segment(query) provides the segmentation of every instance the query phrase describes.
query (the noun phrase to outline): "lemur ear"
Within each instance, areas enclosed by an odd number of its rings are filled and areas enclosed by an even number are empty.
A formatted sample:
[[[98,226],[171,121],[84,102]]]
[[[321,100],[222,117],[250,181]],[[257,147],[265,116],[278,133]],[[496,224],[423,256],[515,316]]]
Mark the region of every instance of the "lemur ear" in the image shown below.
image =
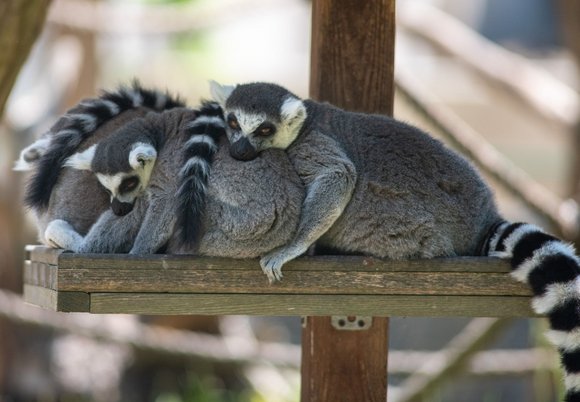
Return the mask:
[[[280,108],[280,112],[281,118],[284,123],[293,125],[297,123],[302,123],[306,119],[307,113],[306,108],[303,102],[299,99],[293,96],[289,96],[283,103]]]
[[[78,170],[91,170],[91,164],[94,157],[97,145],[95,144],[84,151],[76,153],[71,156],[65,161],[64,166],[71,167]]]
[[[148,163],[156,160],[157,152],[153,146],[149,144],[143,143],[135,143],[129,155],[129,162],[130,166],[134,169],[138,169],[144,167]]]
[[[210,87],[210,91],[211,95],[215,101],[219,103],[222,108],[225,107],[226,100],[227,100],[233,91],[236,87],[236,85],[222,85],[217,82],[213,80],[209,80]]]

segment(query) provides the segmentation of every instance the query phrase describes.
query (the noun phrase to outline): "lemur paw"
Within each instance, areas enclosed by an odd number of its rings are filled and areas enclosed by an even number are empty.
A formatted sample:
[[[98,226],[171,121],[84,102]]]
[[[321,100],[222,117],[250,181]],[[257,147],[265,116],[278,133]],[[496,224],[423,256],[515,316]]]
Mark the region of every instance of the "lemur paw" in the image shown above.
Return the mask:
[[[45,231],[44,236],[47,244],[52,247],[75,251],[77,247],[80,236],[68,222],[57,218],[49,223]]]
[[[271,254],[269,254],[261,258],[260,263],[262,270],[266,275],[268,279],[271,284],[276,281],[280,281],[283,276],[282,271],[282,267],[285,262],[278,257]]]
[[[282,266],[287,262],[297,257],[300,253],[294,252],[294,249],[288,248],[280,248],[269,253],[262,257],[260,261],[260,264],[264,273],[265,273],[268,278],[270,283],[281,280],[283,276],[282,271]]]

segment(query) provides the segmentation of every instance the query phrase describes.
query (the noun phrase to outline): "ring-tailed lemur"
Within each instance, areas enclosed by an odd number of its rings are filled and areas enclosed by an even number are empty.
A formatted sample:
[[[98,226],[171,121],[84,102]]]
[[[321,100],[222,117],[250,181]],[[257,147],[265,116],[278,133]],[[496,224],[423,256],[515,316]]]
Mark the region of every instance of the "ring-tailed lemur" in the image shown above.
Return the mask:
[[[118,200],[114,202],[118,213],[126,213],[136,197],[135,210],[122,216],[116,216],[108,207],[110,201],[99,198],[93,199],[84,195],[93,173],[86,177],[65,177],[66,173],[85,172],[65,167],[51,194],[48,211],[43,214],[45,222],[55,218],[44,232],[41,224],[42,242],[81,252],[153,252],[165,241],[177,211],[181,211],[179,227],[186,228],[170,239],[168,252],[195,252],[204,255],[243,258],[257,257],[289,241],[297,225],[304,192],[302,185],[283,151],[274,150],[248,164],[231,159],[226,147],[220,147],[215,155],[214,168],[205,187],[209,165],[203,162],[209,160],[215,149],[214,140],[223,130],[224,123],[220,108],[208,103],[196,112],[180,109],[160,114],[150,114],[141,119],[129,118],[115,129],[104,133],[99,143],[71,156],[66,163],[84,170],[91,165]],[[78,219],[96,209],[104,212],[86,235],[78,230]],[[195,229],[195,220],[203,206],[203,192],[206,188],[208,200],[199,230]],[[151,173],[146,192],[148,196],[136,196],[138,187],[144,187],[142,178],[147,179],[149,169]],[[190,247],[191,241],[200,231],[202,235],[197,250]],[[74,205],[67,210],[55,210],[52,204],[67,205],[67,200]],[[73,203],[79,197],[84,198],[85,206]],[[122,186],[125,191],[136,185],[135,192],[118,191]],[[156,163],[151,159],[156,152]],[[152,146],[160,142],[162,147]],[[130,112],[124,112],[117,119]]]
[[[25,203],[35,213],[40,242],[47,244],[43,234],[49,222],[55,219],[64,219],[73,223],[74,229],[84,235],[104,210],[109,207],[109,197],[92,173],[62,167],[62,162],[74,153],[88,148],[107,136],[117,128],[152,111],[161,111],[184,106],[183,102],[177,97],[167,93],[142,87],[137,80],[129,86],[120,86],[116,91],[105,91],[98,97],[83,100],[68,111],[38,140],[23,150],[14,170],[32,171],[32,176],[29,180],[26,192]],[[82,192],[76,189],[81,182]]]
[[[327,104],[301,99],[280,86],[264,83],[245,84],[232,87],[212,83],[212,94],[224,109],[228,125],[228,135],[232,157],[249,161],[265,149],[276,148],[285,149],[299,175],[305,183],[307,192],[298,229],[292,241],[262,258],[262,268],[271,280],[280,279],[282,265],[301,254],[316,241],[324,246],[344,252],[355,252],[390,258],[428,257],[481,254],[511,259],[512,275],[518,280],[528,283],[534,292],[533,307],[537,313],[548,315],[551,326],[550,337],[559,348],[566,373],[567,401],[580,401],[580,313],[579,260],[572,248],[533,225],[505,222],[499,215],[491,192],[471,164],[419,129],[387,117],[348,112]]]

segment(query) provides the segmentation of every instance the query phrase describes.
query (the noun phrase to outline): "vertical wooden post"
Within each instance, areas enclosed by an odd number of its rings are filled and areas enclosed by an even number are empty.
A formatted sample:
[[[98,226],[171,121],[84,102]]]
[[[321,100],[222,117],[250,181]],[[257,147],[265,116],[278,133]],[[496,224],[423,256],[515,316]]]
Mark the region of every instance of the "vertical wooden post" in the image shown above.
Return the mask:
[[[348,110],[392,115],[394,91],[395,0],[313,0],[310,96],[321,101],[326,101]],[[302,334],[302,375],[301,402],[335,402],[346,401],[385,402],[387,385],[388,330],[388,319],[374,317],[369,329],[350,331],[336,328],[331,323],[331,317],[307,317]]]

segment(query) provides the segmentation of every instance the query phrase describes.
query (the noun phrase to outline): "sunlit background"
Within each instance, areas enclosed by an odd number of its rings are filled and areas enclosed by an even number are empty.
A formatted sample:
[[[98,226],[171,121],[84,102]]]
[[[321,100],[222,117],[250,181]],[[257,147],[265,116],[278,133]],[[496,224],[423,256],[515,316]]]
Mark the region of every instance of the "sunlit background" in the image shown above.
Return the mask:
[[[311,2],[304,0],[212,0],[154,1],[54,0],[42,33],[21,72],[4,111],[0,131],[0,288],[0,401],[153,401],[157,402],[222,401],[299,401],[300,318],[251,317],[160,317],[67,315],[62,318],[24,305],[14,295],[20,293],[24,244],[35,244],[34,226],[20,204],[25,175],[11,170],[19,151],[54,122],[57,116],[79,100],[138,77],[143,84],[180,94],[192,105],[209,96],[208,79],[226,83],[273,80],[306,98],[309,81]],[[542,193],[561,201],[555,215],[566,223],[576,216],[575,203],[564,200],[578,198],[578,144],[580,32],[580,14],[571,19],[567,10],[574,9],[575,0],[399,0],[397,6],[396,74],[403,90],[396,93],[395,116],[421,127],[448,141],[403,93],[410,88],[420,91],[428,106],[459,119],[485,140],[547,190]],[[454,375],[445,378],[423,401],[544,402],[558,400],[561,381],[556,355],[542,336],[545,325],[542,320],[510,320],[502,324],[486,350],[475,350],[469,363]],[[424,362],[444,359],[445,346],[469,323],[468,319],[392,318],[390,331],[389,400],[403,402],[397,397],[409,376],[425,374]],[[503,214],[510,219],[532,221],[576,241],[575,232],[562,230],[556,219],[531,207],[491,179]],[[201,353],[205,347],[250,348],[263,342],[276,342],[285,352],[283,361],[216,361]],[[143,329],[162,326],[182,332],[161,332],[157,343],[147,348],[138,342]],[[111,335],[98,340],[91,337],[91,328],[105,328]]]

